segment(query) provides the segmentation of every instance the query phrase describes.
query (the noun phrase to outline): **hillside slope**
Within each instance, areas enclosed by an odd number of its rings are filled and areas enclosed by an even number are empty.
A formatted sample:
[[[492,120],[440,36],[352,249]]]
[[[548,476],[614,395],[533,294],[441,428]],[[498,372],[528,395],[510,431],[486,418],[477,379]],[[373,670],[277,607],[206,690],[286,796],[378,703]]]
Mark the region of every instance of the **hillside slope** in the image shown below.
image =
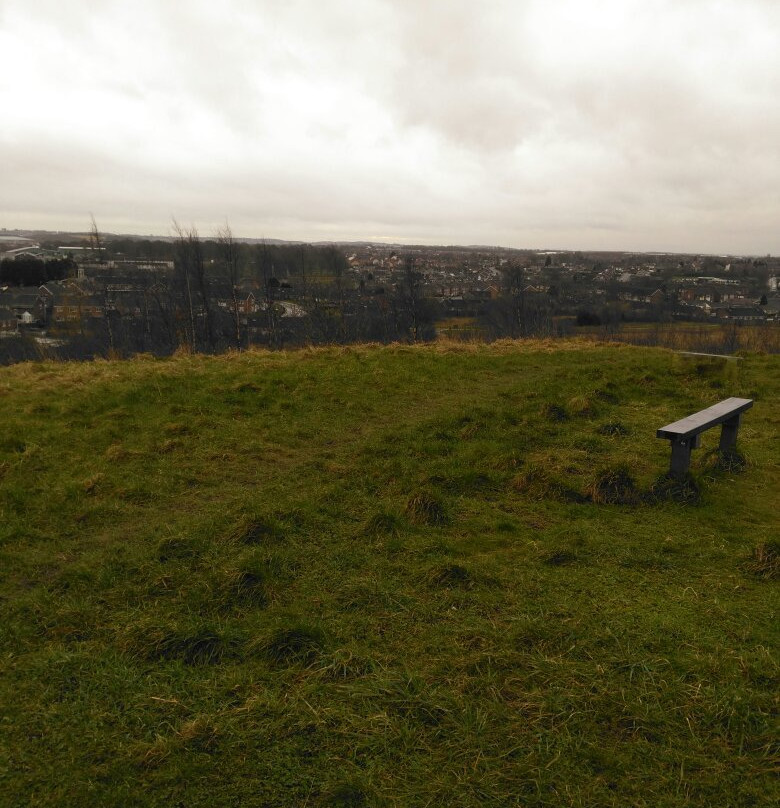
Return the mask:
[[[10,805],[360,806],[611,805],[657,806],[771,805],[780,795],[772,773],[778,688],[776,588],[780,359],[750,355],[739,364],[684,359],[667,351],[592,344],[525,342],[482,346],[374,347],[82,364],[29,364],[0,369],[0,704],[0,803]],[[694,456],[694,486],[670,491],[657,481],[668,466],[668,443],[654,438],[656,428],[732,394],[757,399],[739,434],[745,465],[718,461],[714,429]]]

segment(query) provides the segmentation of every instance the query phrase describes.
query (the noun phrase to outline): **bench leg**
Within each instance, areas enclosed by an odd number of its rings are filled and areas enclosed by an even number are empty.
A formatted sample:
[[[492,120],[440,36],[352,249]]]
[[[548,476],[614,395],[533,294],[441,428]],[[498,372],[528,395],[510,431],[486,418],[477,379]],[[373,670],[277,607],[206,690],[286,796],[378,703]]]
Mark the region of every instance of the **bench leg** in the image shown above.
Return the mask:
[[[671,442],[671,451],[670,476],[680,479],[684,478],[688,473],[690,464],[691,450],[700,446],[700,436],[697,435],[691,438],[677,440]]]
[[[741,419],[741,414],[740,414],[723,423],[721,432],[719,448],[721,452],[728,452],[734,450],[736,443],[737,434]]]

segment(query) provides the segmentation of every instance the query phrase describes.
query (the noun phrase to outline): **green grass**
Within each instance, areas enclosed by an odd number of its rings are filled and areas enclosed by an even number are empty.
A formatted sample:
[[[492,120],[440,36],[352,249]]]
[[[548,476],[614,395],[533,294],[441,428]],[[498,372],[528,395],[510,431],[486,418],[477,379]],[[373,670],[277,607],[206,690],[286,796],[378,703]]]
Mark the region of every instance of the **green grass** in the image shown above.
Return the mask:
[[[780,489],[777,438],[780,360],[750,354],[739,365],[680,358],[669,351],[585,343],[506,342],[491,346],[372,347],[80,364],[35,363],[0,369],[0,706],[0,804],[48,806],[753,806],[777,803],[777,505]],[[726,463],[716,454],[717,429],[705,434],[688,487],[664,485],[669,449],[654,429],[730,395],[756,398],[740,432],[740,463]]]

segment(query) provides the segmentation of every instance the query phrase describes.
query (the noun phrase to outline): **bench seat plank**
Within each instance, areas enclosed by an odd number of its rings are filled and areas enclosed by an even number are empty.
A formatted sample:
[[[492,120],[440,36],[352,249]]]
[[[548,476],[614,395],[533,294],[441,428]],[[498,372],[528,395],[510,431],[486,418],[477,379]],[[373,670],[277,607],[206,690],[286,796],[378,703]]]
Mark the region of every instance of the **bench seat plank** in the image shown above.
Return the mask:
[[[695,436],[711,427],[729,420],[739,415],[751,407],[754,402],[750,399],[732,397],[699,412],[665,426],[657,430],[657,437],[676,440]]]

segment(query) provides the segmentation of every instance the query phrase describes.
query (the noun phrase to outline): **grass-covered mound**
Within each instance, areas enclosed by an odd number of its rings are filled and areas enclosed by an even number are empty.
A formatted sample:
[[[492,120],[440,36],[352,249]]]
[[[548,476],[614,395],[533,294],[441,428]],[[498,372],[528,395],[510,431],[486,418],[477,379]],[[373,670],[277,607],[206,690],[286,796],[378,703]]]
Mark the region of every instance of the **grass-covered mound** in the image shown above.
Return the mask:
[[[780,361],[751,355],[737,366],[683,359],[663,350],[576,344],[511,343],[485,347],[395,347],[65,365],[30,364],[0,369],[0,654],[0,804],[12,806],[479,806],[494,805],[659,806],[770,805],[780,796],[772,773],[777,689],[777,504],[780,491],[777,438]],[[654,429],[730,395],[756,398],[740,432],[739,464],[717,457],[717,430],[707,432],[684,486],[663,480],[670,450]]]

